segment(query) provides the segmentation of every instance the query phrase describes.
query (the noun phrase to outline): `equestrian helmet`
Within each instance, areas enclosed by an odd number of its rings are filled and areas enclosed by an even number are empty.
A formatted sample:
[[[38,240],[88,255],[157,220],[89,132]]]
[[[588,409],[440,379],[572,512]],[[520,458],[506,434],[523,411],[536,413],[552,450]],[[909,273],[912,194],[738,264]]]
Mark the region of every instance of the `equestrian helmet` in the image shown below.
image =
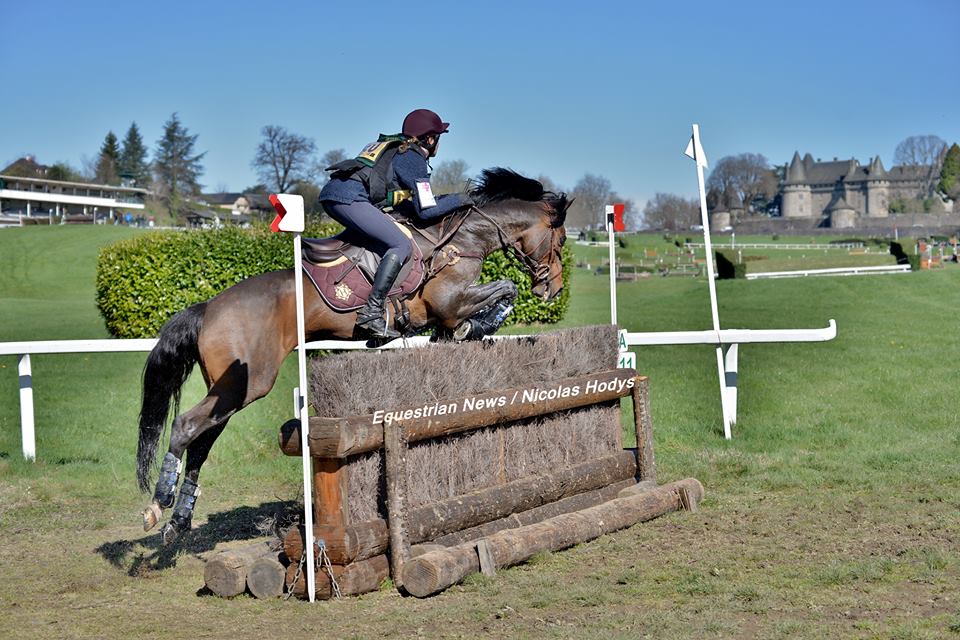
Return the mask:
[[[427,109],[418,109],[409,113],[403,121],[402,130],[403,135],[407,136],[420,138],[427,135],[434,134],[438,135],[447,132],[449,128],[449,122],[443,122],[439,115],[432,111]]]

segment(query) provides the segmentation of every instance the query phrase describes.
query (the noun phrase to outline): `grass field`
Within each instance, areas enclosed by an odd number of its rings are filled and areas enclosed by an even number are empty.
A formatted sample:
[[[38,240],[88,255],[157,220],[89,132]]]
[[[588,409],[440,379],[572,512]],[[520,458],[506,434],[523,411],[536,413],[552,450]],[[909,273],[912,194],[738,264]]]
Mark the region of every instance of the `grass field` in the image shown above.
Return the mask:
[[[708,491],[700,512],[673,514],[498,573],[495,579],[476,576],[430,600],[403,598],[390,589],[344,601],[313,604],[208,597],[201,590],[204,557],[217,545],[258,536],[254,522],[291,507],[299,493],[300,462],[279,454],[275,430],[288,415],[296,362],[290,357],[272,394],[234,418],[205,467],[195,529],[176,549],[162,550],[155,533],[143,534],[138,514],[147,499],[136,492],[133,472],[142,354],[34,356],[33,365],[39,459],[33,465],[20,460],[16,358],[0,356],[0,637],[260,637],[831,638],[960,638],[960,415],[956,382],[960,354],[960,269],[952,265],[937,271],[891,276],[718,282],[720,313],[724,328],[808,328],[838,321],[839,337],[828,343],[741,346],[739,419],[732,442],[722,438],[714,353],[710,346],[639,348],[637,368],[651,380],[658,477],[662,483],[693,475]],[[107,337],[92,300],[96,248],[139,231],[114,227],[0,229],[0,341]],[[624,327],[637,331],[709,329],[709,303],[704,278],[654,278],[619,285],[619,314]],[[607,279],[581,268],[574,270],[570,310],[561,327],[608,322]],[[188,381],[184,404],[200,398],[200,382]]]

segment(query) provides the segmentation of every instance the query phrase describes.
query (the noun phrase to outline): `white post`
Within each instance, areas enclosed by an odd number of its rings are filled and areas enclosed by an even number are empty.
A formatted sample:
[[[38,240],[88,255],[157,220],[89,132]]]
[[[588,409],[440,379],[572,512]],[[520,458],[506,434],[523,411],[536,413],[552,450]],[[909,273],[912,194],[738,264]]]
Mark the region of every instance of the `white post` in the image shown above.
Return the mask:
[[[688,154],[695,159],[697,170],[701,217],[705,242],[706,261],[713,327],[718,336],[718,344],[716,350],[716,356],[720,386],[724,433],[726,439],[731,439],[731,422],[728,410],[725,389],[725,377],[722,346],[719,342],[720,328],[715,285],[712,247],[705,193],[704,178],[704,168],[707,163],[700,141],[699,124],[692,124],[693,134]]]
[[[609,258],[610,264],[610,294],[611,316],[611,324],[618,325],[617,314],[616,291],[616,268],[614,238],[614,230],[613,217],[614,207],[608,204],[605,209],[608,235]]]
[[[309,601],[315,602],[316,567],[314,550],[312,500],[312,458],[309,447],[309,419],[308,392],[306,371],[305,326],[303,303],[302,248],[301,235],[298,231],[294,236],[295,284],[297,314],[299,385],[299,413],[302,457],[303,465],[305,542],[307,555],[307,589]]]
[[[729,402],[728,406],[728,410],[731,422],[735,424],[737,419],[737,388],[738,366],[738,344],[732,344],[728,346],[725,358],[725,392]]]
[[[29,354],[21,354],[18,359],[18,371],[20,392],[22,447],[24,459],[31,461],[35,460],[36,454],[34,419],[31,364]]]

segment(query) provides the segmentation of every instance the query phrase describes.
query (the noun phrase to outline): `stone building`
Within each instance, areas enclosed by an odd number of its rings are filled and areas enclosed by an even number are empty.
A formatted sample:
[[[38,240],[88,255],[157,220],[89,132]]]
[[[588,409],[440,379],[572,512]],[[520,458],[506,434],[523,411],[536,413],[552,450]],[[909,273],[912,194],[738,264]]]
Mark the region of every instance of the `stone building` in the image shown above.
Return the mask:
[[[786,219],[822,219],[822,225],[837,228],[857,227],[859,218],[875,219],[889,217],[889,204],[892,199],[912,199],[925,195],[925,175],[930,167],[918,166],[894,166],[889,171],[884,168],[878,155],[865,167],[854,159],[828,162],[814,161],[809,153],[802,158],[796,152],[787,169],[781,193],[781,215]]]

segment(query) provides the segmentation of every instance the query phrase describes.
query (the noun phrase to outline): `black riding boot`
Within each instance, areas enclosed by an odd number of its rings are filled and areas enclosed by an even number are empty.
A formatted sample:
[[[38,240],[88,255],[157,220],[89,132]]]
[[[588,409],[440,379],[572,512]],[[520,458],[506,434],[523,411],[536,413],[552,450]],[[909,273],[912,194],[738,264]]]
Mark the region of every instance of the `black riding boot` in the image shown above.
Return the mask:
[[[358,311],[356,325],[366,334],[371,337],[392,339],[400,336],[399,332],[387,327],[384,317],[386,296],[393,286],[402,266],[402,260],[396,255],[388,252],[382,259],[376,272],[370,294],[364,306]]]

